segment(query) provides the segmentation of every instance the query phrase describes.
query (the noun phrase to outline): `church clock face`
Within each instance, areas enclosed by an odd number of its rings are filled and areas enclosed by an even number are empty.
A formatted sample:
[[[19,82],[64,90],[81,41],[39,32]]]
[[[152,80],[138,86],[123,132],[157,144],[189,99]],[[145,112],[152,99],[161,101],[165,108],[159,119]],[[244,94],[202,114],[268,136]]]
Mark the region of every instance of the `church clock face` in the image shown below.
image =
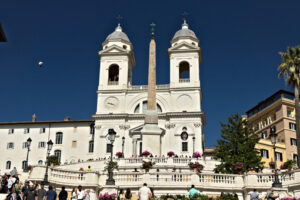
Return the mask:
[[[114,97],[108,97],[105,101],[105,107],[109,109],[114,109],[118,108],[119,102],[118,98]]]

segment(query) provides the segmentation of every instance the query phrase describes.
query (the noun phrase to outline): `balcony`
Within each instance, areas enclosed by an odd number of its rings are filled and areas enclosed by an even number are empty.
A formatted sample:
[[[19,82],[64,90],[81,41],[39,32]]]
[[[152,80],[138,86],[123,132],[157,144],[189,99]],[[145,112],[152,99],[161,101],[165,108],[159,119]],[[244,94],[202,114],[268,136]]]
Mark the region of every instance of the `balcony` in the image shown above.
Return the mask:
[[[108,85],[118,85],[119,82],[117,81],[108,81]]]

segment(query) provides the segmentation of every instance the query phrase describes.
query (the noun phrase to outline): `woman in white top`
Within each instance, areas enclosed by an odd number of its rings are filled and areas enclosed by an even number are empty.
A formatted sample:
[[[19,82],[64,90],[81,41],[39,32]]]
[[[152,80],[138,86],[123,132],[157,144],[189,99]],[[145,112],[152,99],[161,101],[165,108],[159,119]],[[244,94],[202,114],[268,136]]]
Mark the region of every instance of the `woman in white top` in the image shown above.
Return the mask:
[[[72,191],[72,193],[71,200],[77,200],[77,189],[75,186]]]

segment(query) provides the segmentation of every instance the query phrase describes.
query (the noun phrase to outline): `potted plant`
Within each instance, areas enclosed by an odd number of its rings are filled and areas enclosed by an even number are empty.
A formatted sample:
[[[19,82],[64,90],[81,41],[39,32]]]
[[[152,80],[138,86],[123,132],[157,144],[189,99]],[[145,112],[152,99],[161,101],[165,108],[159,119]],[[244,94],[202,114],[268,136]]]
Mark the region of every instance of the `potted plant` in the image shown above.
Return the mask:
[[[103,193],[105,194],[100,194],[99,197],[100,200],[115,200],[117,195],[115,194],[117,193],[108,194],[110,193]]]
[[[56,165],[59,165],[60,163],[57,156],[53,155],[52,155],[47,158],[47,162],[50,163],[50,166],[53,167]]]
[[[109,172],[111,168],[112,172],[114,170],[118,170],[118,166],[119,167],[117,162],[114,162],[114,160],[110,166],[110,161],[106,162],[106,167],[105,165],[104,171],[108,171]]]
[[[175,155],[176,154],[172,151],[170,151],[167,153],[168,157],[171,157]]]
[[[289,170],[287,171],[291,171],[294,167],[296,163],[296,161],[294,160],[287,160],[287,161],[283,163],[283,168]]]
[[[276,168],[275,167],[275,162],[274,161],[270,161],[269,163],[269,167],[272,169]]]
[[[156,162],[147,161],[149,162],[143,161],[142,168],[143,169],[145,169],[145,172],[149,172],[149,171],[153,166],[155,163]]]
[[[145,150],[144,153],[143,151],[141,155],[145,157],[148,157],[151,153],[149,151]]]
[[[201,158],[203,156],[198,152],[194,152],[193,155],[194,158]]]
[[[238,174],[242,174],[245,170],[244,163],[242,162],[239,162],[232,164],[234,172]]]
[[[33,167],[33,166],[29,164],[28,166],[28,170],[31,171],[32,171]]]
[[[122,152],[118,152],[115,154],[118,158],[122,158],[123,157],[123,153]]]
[[[196,172],[200,173],[203,169],[204,168],[203,165],[198,162],[191,162],[188,164],[190,168],[191,169],[195,172]]]

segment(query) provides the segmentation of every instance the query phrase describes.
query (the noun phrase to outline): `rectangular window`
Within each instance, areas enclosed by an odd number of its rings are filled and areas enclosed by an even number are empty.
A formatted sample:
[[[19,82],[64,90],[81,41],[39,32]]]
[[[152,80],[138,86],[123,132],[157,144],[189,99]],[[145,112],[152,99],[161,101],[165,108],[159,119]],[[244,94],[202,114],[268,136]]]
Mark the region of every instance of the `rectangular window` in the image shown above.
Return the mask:
[[[38,144],[38,148],[45,148],[45,142],[39,142]]]
[[[263,121],[263,127],[267,126],[268,125],[268,121],[269,120],[265,119]]]
[[[297,154],[293,154],[293,160],[296,161],[296,167],[297,165],[298,158]]]
[[[289,129],[294,130],[296,130],[296,124],[295,123],[291,123],[290,121],[289,125]]]
[[[14,129],[10,128],[12,129],[9,129],[8,134],[14,134]]]
[[[263,139],[267,139],[268,135],[267,136],[267,131],[266,130],[262,132],[261,135],[262,140]]]
[[[274,113],[271,117],[272,122],[276,121],[276,113]]]
[[[282,161],[283,160],[282,157],[282,153],[278,152],[275,152],[275,160],[278,161]]]
[[[7,149],[14,149],[14,143],[11,142],[7,144]]]
[[[188,151],[188,142],[182,142],[182,151],[184,152]]]
[[[269,155],[268,150],[264,149],[261,149],[261,157],[265,158],[269,158]]]
[[[24,134],[26,134],[30,133],[30,128],[25,128],[24,130]]]
[[[292,147],[293,146],[297,146],[297,140],[294,138],[290,138],[291,142]]]
[[[72,141],[72,148],[76,148],[77,146],[77,141]]]
[[[255,126],[255,131],[259,130],[259,125],[258,122]]]
[[[112,149],[112,148],[111,144],[107,144],[106,148],[106,152],[109,153],[111,153]]]
[[[46,132],[46,128],[40,128],[40,133],[45,133]]]
[[[94,150],[94,141],[90,141],[89,144],[89,153],[92,153]]]
[[[292,118],[293,118],[293,109],[289,108],[287,110],[287,117]]]
[[[23,142],[22,145],[23,150],[24,149],[28,147],[28,143],[27,142]]]

